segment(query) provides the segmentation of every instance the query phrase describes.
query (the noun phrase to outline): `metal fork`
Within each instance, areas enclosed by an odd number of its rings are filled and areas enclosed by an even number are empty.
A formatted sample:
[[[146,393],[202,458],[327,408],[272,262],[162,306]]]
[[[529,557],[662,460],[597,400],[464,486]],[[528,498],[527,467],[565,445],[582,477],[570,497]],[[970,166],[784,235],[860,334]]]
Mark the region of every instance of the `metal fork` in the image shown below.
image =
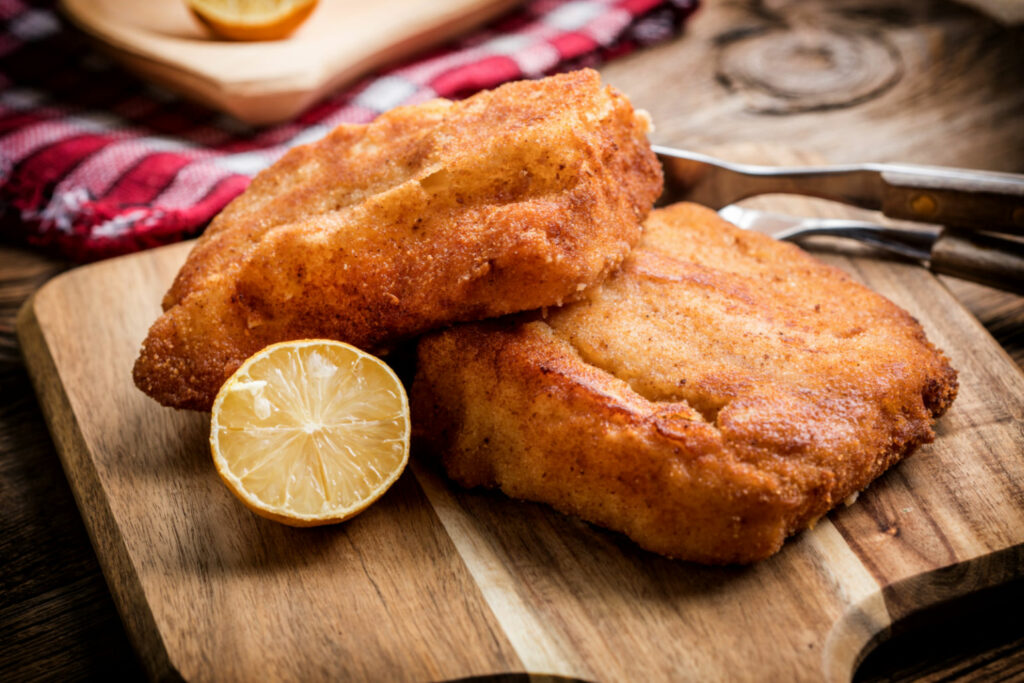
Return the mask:
[[[741,228],[759,231],[781,240],[798,241],[817,236],[850,238],[904,258],[912,259],[925,265],[933,272],[969,280],[1024,295],[1024,242],[968,230],[945,228],[940,230],[896,228],[859,220],[802,218],[729,205],[718,211],[722,217]]]

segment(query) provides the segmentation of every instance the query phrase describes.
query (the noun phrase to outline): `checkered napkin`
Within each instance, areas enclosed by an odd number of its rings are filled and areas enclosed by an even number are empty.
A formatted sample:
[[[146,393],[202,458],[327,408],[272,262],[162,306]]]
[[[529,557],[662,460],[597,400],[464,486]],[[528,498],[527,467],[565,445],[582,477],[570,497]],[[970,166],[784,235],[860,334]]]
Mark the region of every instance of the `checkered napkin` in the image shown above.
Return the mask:
[[[292,122],[257,130],[133,78],[93,52],[82,36],[66,27],[49,1],[30,6],[23,0],[0,0],[0,235],[7,241],[26,242],[56,251],[75,261],[89,261],[169,243],[196,235],[222,207],[245,188],[251,176],[274,161],[289,147],[318,139],[339,123],[365,123],[389,108],[439,97],[457,98],[511,80],[593,65],[673,36],[696,6],[698,0],[535,0],[464,39],[368,79],[312,107]]]

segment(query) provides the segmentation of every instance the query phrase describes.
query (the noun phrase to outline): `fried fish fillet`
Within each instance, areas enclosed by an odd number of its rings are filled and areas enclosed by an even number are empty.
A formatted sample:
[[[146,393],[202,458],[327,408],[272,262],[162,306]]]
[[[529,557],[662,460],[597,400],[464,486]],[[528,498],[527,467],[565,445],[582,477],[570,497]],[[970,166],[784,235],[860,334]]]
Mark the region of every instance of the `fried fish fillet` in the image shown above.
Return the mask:
[[[934,435],[930,421],[944,413],[957,394],[956,373],[909,313],[791,245],[735,228],[706,208],[680,203],[651,213],[641,240],[620,271],[577,302],[548,313],[463,325],[424,337],[419,344],[417,373],[412,392],[414,435],[419,445],[440,456],[451,478],[465,486],[497,486],[512,497],[547,503],[562,511],[627,534],[641,546],[669,556],[708,563],[747,563],[775,554],[786,537],[806,527]]]
[[[585,70],[530,82],[515,82],[458,102],[439,100],[395,109],[367,125],[342,125],[317,143],[291,150],[218,215],[194,248],[163,301],[164,314],[152,326],[133,371],[137,386],[166,406],[207,410],[220,386],[245,358],[272,342],[316,336],[341,340],[378,352],[397,341],[454,321],[480,319],[573,300],[619,265],[639,236],[641,223],[661,189],[661,170],[645,138],[650,122],[619,93],[601,85],[597,72]]]

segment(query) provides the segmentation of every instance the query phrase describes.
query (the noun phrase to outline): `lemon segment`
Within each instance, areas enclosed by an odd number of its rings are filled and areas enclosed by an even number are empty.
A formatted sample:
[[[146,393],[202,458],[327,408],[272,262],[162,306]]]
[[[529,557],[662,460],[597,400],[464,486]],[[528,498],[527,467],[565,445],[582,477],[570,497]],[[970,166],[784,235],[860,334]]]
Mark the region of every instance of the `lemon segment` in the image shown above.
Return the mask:
[[[224,38],[243,41],[273,40],[286,37],[306,20],[317,4],[317,0],[185,0],[186,4],[199,19],[217,35]]]
[[[212,407],[210,442],[216,469],[229,488],[254,512],[287,524],[306,526],[339,522],[354,516],[383,494],[396,481],[408,462],[410,430],[408,401],[403,386],[392,370],[382,361],[348,344],[326,340],[307,340],[271,345],[246,361],[222,387]]]

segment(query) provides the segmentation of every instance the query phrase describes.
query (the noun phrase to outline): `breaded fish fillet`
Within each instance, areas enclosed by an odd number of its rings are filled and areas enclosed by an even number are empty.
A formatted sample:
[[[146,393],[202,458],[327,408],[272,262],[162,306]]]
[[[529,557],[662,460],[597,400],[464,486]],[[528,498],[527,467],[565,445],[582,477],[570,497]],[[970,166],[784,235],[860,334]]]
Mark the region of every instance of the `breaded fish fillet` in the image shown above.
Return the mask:
[[[562,511],[627,534],[641,546],[669,556],[709,563],[746,563],[775,554],[787,536],[806,527],[934,435],[930,422],[947,410],[957,392],[956,373],[907,312],[791,245],[735,228],[706,208],[680,203],[651,213],[642,240],[618,272],[577,302],[547,313],[459,326],[423,337],[418,346],[419,365],[412,393],[414,432],[418,445],[439,454],[451,478],[465,486],[497,486],[512,497],[547,503]]]
[[[648,118],[633,111],[626,97],[602,85],[596,71],[586,70],[530,82],[515,82],[458,102],[437,100],[393,110],[367,125],[342,125],[320,142],[291,150],[219,214],[196,245],[163,302],[165,312],[152,327],[133,370],[137,386],[165,405],[208,410],[221,384],[249,356],[273,341],[326,336],[378,352],[399,340],[454,321],[479,319],[570,301],[616,268],[639,237],[640,225],[661,189],[661,169],[646,140]]]

